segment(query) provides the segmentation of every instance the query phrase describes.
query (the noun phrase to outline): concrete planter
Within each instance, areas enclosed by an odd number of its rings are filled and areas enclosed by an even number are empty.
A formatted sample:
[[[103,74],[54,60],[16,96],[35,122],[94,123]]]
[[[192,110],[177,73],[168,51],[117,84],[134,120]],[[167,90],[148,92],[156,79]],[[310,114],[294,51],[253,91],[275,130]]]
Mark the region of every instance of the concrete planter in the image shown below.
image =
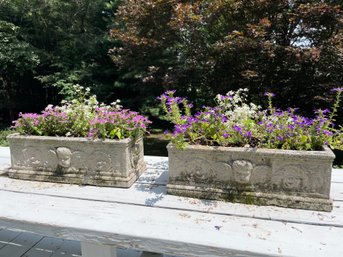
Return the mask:
[[[332,163],[334,159],[334,155],[330,149],[326,147],[321,151],[299,151],[229,147],[188,146],[184,149],[178,149],[174,144],[168,144],[169,166],[169,183],[166,191],[171,194],[208,199],[222,199],[234,202],[262,205],[271,205],[294,208],[327,211],[332,211],[332,203],[330,199],[330,190]]]
[[[146,168],[144,160],[143,145],[143,140],[140,139],[135,142],[131,139],[117,140],[91,140],[84,138],[51,137],[39,136],[23,136],[16,134],[7,136],[10,145],[11,159],[11,167],[9,171],[9,177],[28,180],[45,181],[67,183],[117,187],[130,187]]]

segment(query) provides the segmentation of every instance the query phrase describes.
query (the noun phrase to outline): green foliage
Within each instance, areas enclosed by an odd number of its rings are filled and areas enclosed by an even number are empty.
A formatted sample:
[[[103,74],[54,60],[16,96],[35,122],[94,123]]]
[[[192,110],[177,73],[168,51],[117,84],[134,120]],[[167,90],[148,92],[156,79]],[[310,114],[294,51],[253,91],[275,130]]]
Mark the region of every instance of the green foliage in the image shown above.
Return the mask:
[[[12,23],[4,21],[0,19],[0,95],[0,108],[15,106],[15,97],[18,95],[25,94],[25,90],[21,87],[20,82],[22,77],[33,75],[33,70],[36,68],[40,61],[35,48],[31,45],[20,38],[19,33],[19,28]]]
[[[5,147],[5,146],[9,146],[9,144],[6,138],[6,137],[12,133],[13,133],[13,131],[9,129],[1,129],[0,127],[0,146]]]
[[[108,51],[114,44],[108,37],[109,27],[113,18],[113,14],[119,1],[101,0],[51,0],[47,1],[37,0],[2,0],[0,4],[0,27],[6,26],[7,35],[3,36],[4,29],[0,29],[0,42],[6,40],[6,44],[0,44],[0,62],[2,66],[1,58],[7,58],[6,63],[11,64],[14,70],[10,73],[12,77],[6,80],[15,83],[17,89],[28,90],[28,94],[19,90],[12,93],[11,103],[16,103],[11,108],[13,112],[37,109],[32,107],[36,102],[40,103],[39,110],[49,102],[56,102],[60,100],[54,96],[57,91],[70,98],[70,93],[74,84],[78,83],[89,87],[103,99],[110,101],[117,97],[113,95],[113,81],[119,76],[111,59],[108,55]],[[28,105],[22,106],[19,99],[22,93],[32,97]],[[35,88],[41,89],[35,97],[29,93]],[[50,90],[51,86],[55,87],[55,90]],[[7,105],[0,108],[7,108]],[[10,33],[10,40],[8,35]]]
[[[2,68],[0,71],[1,78],[4,79],[10,76],[21,75],[28,71],[33,70],[39,63],[39,59],[36,53],[34,52],[35,50],[31,45],[24,41],[19,38],[18,33],[19,28],[11,23],[0,20],[0,64]]]

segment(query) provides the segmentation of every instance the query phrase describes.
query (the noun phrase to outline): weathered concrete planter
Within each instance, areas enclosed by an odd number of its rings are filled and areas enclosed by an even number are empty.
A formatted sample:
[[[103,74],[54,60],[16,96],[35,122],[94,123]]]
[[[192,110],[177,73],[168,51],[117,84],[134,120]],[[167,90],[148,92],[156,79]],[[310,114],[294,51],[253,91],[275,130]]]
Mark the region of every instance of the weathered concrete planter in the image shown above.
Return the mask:
[[[222,199],[230,201],[261,205],[273,205],[294,208],[328,211],[332,211],[332,203],[330,199],[330,190],[332,163],[334,159],[334,155],[330,149],[325,147],[323,151],[300,151],[227,147],[189,146],[182,150],[172,144],[168,144],[169,164],[169,183],[166,191],[171,194],[208,199]]]
[[[79,184],[119,187],[130,187],[146,168],[144,160],[143,145],[143,140],[140,139],[135,142],[131,139],[117,140],[92,140],[84,138],[51,137],[39,136],[23,136],[16,134],[7,136],[10,145],[11,159],[11,167],[9,171],[9,176],[13,178],[32,180]]]

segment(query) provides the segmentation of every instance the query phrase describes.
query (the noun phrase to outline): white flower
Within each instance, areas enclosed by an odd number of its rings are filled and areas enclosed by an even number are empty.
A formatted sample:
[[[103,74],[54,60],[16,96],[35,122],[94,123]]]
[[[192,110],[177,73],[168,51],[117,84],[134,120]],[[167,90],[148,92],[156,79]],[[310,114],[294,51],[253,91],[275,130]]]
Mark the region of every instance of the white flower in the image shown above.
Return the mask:
[[[45,108],[45,112],[46,111],[53,109],[53,105],[51,104],[50,104]]]
[[[219,106],[223,107],[225,111],[225,115],[229,118],[227,124],[240,124],[249,119],[256,118],[261,107],[256,105],[252,103],[246,104],[248,88],[243,89],[239,89],[236,91],[230,91],[226,94],[226,98],[219,95],[218,94],[216,98]]]

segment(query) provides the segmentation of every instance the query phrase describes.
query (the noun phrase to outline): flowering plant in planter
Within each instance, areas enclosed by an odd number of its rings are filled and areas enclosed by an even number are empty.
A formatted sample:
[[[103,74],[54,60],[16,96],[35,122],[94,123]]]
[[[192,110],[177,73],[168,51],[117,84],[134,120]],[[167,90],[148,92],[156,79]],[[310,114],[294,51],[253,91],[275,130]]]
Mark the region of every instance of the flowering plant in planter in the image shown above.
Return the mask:
[[[275,149],[296,150],[321,150],[324,145],[332,144],[338,147],[342,138],[342,134],[340,130],[334,128],[333,123],[339,105],[342,88],[336,88],[337,96],[332,113],[328,110],[315,110],[315,118],[308,118],[296,114],[296,109],[280,110],[275,108],[272,103],[273,93],[266,92],[265,95],[268,99],[269,108],[263,111],[261,107],[251,103],[247,103],[247,89],[240,89],[235,92],[231,91],[224,95],[216,95],[216,107],[205,107],[200,111],[193,115],[191,113],[192,104],[187,99],[174,96],[175,91],[168,91],[159,97],[162,107],[166,114],[167,119],[174,123],[174,130],[171,136],[171,141],[181,148],[188,144],[195,145],[222,146],[254,147]]]
[[[150,121],[136,112],[124,109],[120,106],[118,101],[108,105],[102,104],[97,101],[96,96],[89,96],[90,90],[77,85],[74,88],[77,98],[70,101],[64,101],[61,106],[49,106],[39,114],[32,113],[20,114],[19,119],[14,122],[14,129],[20,133],[7,136],[10,145],[12,165],[8,175],[13,178],[67,183],[86,184],[106,186],[129,187],[145,169],[142,137],[145,132]]]
[[[74,89],[78,97],[70,101],[63,101],[63,106],[56,106],[48,105],[41,114],[31,113],[19,114],[19,119],[14,122],[14,128],[21,134],[26,135],[49,136],[84,137],[106,139],[104,138],[113,139],[136,138],[142,136],[146,131],[147,127],[150,122],[146,117],[142,116],[135,112],[122,108],[119,104],[119,99],[110,105],[106,105],[98,102],[95,95],[89,96],[90,88],[85,89],[81,86],[75,84]]]
[[[333,208],[330,198],[331,169],[334,156],[327,144],[336,147],[341,146],[342,129],[335,128],[333,123],[339,106],[342,88],[336,88],[336,101],[331,111],[325,110],[317,110],[312,119],[297,114],[295,109],[279,110],[274,107],[272,101],[274,94],[267,92],[268,108],[264,110],[259,106],[247,102],[247,89],[241,89],[216,96],[216,107],[205,107],[200,111],[192,115],[192,105],[187,99],[174,96],[175,91],[168,91],[159,97],[167,118],[174,124],[174,132],[166,134],[171,138],[171,142],[168,146],[169,166],[169,183],[166,188],[168,193],[180,195],[211,199],[222,199],[239,202],[329,211]]]

